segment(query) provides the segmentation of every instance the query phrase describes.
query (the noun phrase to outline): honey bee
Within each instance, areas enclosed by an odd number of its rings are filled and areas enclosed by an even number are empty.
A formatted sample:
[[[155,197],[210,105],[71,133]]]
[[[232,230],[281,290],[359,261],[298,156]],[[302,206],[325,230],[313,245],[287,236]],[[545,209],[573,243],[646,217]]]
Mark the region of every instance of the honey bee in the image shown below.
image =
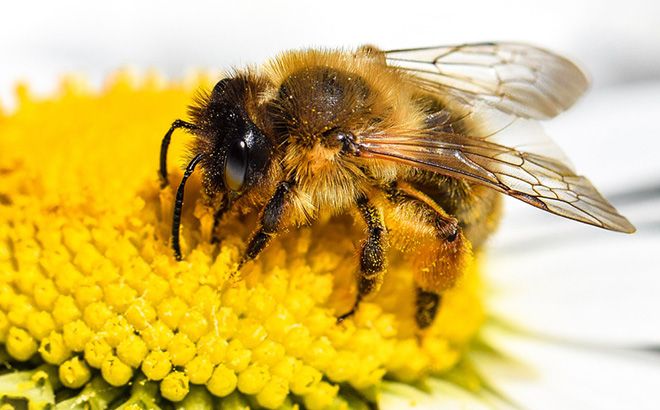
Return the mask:
[[[234,209],[257,209],[260,216],[239,265],[256,258],[275,236],[287,229],[311,223],[321,216],[353,213],[365,228],[365,238],[360,245],[356,270],[357,293],[352,309],[338,317],[338,322],[354,314],[361,300],[379,290],[387,267],[386,250],[391,247],[404,251],[416,284],[416,322],[421,330],[433,323],[444,291],[452,287],[465,269],[469,254],[480,247],[496,227],[504,194],[551,213],[610,230],[631,233],[636,229],[582,176],[578,175],[561,153],[539,130],[536,120],[548,120],[570,107],[589,86],[585,75],[571,61],[541,48],[515,43],[479,43],[450,46],[384,51],[368,45],[354,51],[308,50],[285,52],[258,69],[241,70],[219,81],[210,93],[202,95],[190,109],[191,122],[175,120],[161,142],[160,175],[163,187],[168,185],[166,157],[172,132],[180,127],[194,135],[191,158],[176,192],[172,229],[172,246],[176,259],[181,259],[179,233],[185,183],[197,165],[201,166],[204,195],[216,206],[214,233],[223,214]]]

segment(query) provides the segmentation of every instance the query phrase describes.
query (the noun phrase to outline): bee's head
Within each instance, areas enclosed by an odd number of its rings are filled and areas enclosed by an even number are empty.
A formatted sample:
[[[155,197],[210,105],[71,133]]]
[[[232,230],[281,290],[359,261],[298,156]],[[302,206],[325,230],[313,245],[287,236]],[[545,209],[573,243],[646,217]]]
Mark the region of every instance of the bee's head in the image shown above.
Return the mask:
[[[204,172],[205,187],[212,192],[223,191],[232,196],[237,196],[256,184],[265,174],[273,149],[272,142],[258,125],[262,118],[257,111],[256,101],[259,84],[249,78],[243,77],[234,77],[221,80],[216,84],[211,94],[200,100],[196,106],[191,108],[191,114],[198,129],[196,133],[198,137],[194,150],[203,154],[202,165]]]

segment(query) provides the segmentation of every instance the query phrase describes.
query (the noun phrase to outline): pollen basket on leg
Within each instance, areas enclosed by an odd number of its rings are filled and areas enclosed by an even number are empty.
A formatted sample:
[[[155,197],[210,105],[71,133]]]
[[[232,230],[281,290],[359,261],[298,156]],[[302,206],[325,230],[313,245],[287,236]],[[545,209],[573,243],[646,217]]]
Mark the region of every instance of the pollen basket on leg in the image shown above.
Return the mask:
[[[313,409],[347,402],[344,392],[347,385],[362,391],[379,385],[385,375],[410,381],[451,369],[483,320],[475,269],[469,269],[463,284],[445,293],[437,321],[427,329],[420,343],[414,319],[415,291],[410,270],[394,252],[380,294],[364,301],[356,315],[337,326],[336,316],[351,306],[356,289],[354,274],[359,262],[354,256],[362,234],[350,217],[338,217],[277,237],[257,260],[233,275],[257,215],[229,216],[220,224],[221,245],[210,243],[214,211],[203,202],[199,178],[195,173],[186,189],[181,235],[184,260],[176,263],[167,244],[174,196],[169,186],[160,191],[155,162],[145,159],[145,153],[157,153],[162,127],[175,118],[185,118],[184,109],[197,86],[209,84],[203,78],[185,84],[163,83],[150,78],[138,81],[119,76],[98,94],[65,87],[63,94],[42,101],[29,97],[0,121],[0,274],[0,342],[12,367],[34,371],[43,363],[59,381],[50,385],[61,398],[102,386],[118,400],[128,400],[139,390],[154,397],[155,402],[191,400],[199,393],[218,400],[245,400],[249,405],[275,408],[294,401]],[[184,143],[173,141],[169,178],[180,181],[182,172],[175,158],[182,158]]]

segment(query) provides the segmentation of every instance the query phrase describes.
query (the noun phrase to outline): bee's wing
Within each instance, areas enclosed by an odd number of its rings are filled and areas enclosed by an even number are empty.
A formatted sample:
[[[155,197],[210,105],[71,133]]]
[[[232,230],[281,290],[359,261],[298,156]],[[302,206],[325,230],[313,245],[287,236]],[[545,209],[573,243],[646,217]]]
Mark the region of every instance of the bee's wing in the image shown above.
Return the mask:
[[[454,177],[466,179],[488,186],[543,210],[568,218],[610,230],[631,233],[635,231],[634,226],[611,205],[596,189],[587,178],[576,174],[570,165],[554,156],[525,151],[502,144],[498,137],[503,131],[485,136],[471,136],[434,130],[398,132],[394,136],[377,133],[355,136],[354,142],[356,151],[362,157],[394,161]],[[543,141],[544,152],[548,152],[548,141]]]
[[[583,93],[588,87],[588,80],[580,69],[569,60],[545,50],[528,45],[512,43],[477,43],[451,46],[384,51],[387,65],[398,67],[409,73],[420,87],[432,93],[452,97],[460,103],[469,106],[476,102],[485,102],[501,111],[524,118],[545,119],[554,117],[571,106]]]

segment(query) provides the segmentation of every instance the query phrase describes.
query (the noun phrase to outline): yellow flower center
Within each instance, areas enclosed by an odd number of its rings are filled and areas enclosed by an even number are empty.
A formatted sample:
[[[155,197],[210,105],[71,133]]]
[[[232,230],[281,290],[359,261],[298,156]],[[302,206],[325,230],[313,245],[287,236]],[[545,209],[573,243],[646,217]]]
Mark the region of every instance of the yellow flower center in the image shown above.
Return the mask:
[[[133,381],[133,397],[147,397],[153,381],[159,383],[159,399],[178,401],[213,395],[231,403],[250,403],[273,409],[288,403],[301,403],[312,409],[348,403],[344,389],[366,392],[377,387],[385,375],[409,382],[453,369],[484,320],[476,261],[456,288],[446,292],[435,324],[421,333],[414,322],[414,291],[411,273],[393,251],[385,282],[380,292],[362,303],[355,316],[338,325],[335,317],[349,309],[355,296],[356,247],[362,235],[349,217],[332,218],[291,232],[274,241],[258,260],[245,266],[238,276],[233,274],[255,215],[231,216],[220,226],[221,245],[210,244],[213,211],[199,201],[200,182],[193,178],[187,190],[182,232],[184,260],[176,263],[169,245],[173,197],[172,189],[159,190],[156,171],[160,138],[173,119],[182,118],[196,88],[212,86],[208,78],[200,77],[182,84],[166,83],[152,75],[142,82],[120,73],[99,93],[90,92],[74,80],[64,81],[58,96],[44,100],[33,99],[24,87],[19,92],[19,105],[13,114],[0,114],[0,340],[8,355],[0,354],[0,361],[46,363],[56,370],[52,375],[66,388],[88,390],[105,383],[121,388]],[[170,158],[183,158],[187,135],[175,135]],[[24,385],[25,392],[36,385],[34,381]],[[182,176],[172,169],[172,181]]]

